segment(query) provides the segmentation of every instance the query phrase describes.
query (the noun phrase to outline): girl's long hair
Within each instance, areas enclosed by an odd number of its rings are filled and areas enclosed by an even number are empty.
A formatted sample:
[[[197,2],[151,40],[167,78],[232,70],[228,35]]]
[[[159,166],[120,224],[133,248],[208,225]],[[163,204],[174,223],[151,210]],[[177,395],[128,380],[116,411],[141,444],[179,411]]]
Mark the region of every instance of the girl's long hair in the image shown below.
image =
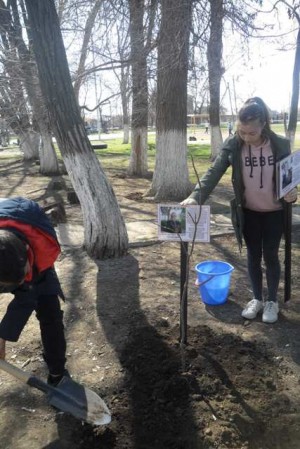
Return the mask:
[[[270,123],[270,117],[269,110],[263,100],[259,97],[252,97],[245,101],[244,105],[243,105],[238,114],[238,121],[241,123],[246,124],[257,119],[263,128],[262,133],[266,136],[270,135],[271,130]]]

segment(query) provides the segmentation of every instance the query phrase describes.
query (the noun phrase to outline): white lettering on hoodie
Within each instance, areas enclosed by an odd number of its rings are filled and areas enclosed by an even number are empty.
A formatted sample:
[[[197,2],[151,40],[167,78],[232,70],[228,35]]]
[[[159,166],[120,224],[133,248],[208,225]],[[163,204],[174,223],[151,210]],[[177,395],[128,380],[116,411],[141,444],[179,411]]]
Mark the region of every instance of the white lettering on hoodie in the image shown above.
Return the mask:
[[[255,146],[246,144],[242,147],[242,167],[243,181],[245,186],[244,199],[244,203],[245,207],[251,210],[265,212],[278,210],[282,208],[281,202],[276,199],[274,184],[274,168],[275,162],[269,139],[266,142],[259,146]]]

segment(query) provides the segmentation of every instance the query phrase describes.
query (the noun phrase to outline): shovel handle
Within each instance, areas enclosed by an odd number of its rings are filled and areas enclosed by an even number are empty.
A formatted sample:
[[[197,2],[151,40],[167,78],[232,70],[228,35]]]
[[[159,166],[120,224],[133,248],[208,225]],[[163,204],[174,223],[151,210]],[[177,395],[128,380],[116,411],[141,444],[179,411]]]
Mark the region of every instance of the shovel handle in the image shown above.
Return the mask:
[[[27,372],[22,370],[15,366],[4,360],[0,360],[0,369],[10,374],[21,381],[25,383],[29,382],[28,381],[31,376],[31,374]]]

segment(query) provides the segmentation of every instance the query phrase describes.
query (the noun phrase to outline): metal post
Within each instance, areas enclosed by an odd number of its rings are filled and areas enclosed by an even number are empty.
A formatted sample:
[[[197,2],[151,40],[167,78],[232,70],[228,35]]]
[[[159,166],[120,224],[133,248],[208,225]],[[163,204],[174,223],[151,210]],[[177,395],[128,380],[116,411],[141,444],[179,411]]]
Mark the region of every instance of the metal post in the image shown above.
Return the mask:
[[[181,242],[180,246],[181,250],[180,257],[180,343],[187,344],[187,301],[188,293],[187,295],[188,289],[188,277],[187,273],[188,267],[187,261],[188,255],[188,242]]]
[[[292,222],[292,206],[290,203],[286,203],[284,209],[284,225],[285,247],[285,272],[284,295],[284,302],[290,301],[291,291],[291,244]]]

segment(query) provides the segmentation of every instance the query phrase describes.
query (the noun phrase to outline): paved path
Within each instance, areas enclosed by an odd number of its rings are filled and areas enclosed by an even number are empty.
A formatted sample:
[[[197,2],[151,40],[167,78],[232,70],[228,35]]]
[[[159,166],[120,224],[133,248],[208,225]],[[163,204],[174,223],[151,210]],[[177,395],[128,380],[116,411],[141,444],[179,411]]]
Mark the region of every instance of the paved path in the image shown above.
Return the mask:
[[[129,238],[129,243],[134,246],[151,244],[158,241],[157,225],[152,221],[138,220],[136,221],[130,221],[126,222],[126,225]],[[65,223],[58,225],[56,228],[59,240],[62,246],[82,246],[84,239],[84,229],[82,225],[76,225]],[[212,237],[220,235],[230,234],[234,233],[229,215],[211,214],[211,226],[210,233]],[[293,208],[293,226],[300,226],[300,205],[295,205]]]

